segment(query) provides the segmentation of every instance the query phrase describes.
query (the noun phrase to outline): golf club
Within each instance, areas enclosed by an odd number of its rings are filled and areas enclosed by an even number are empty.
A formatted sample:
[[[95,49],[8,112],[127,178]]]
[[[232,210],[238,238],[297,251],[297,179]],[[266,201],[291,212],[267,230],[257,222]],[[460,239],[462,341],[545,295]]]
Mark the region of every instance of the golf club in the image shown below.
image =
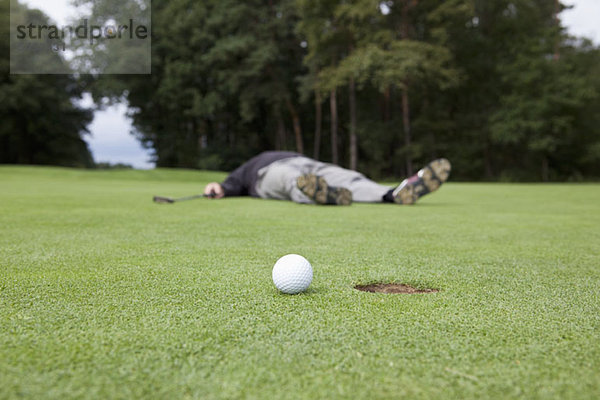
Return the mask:
[[[192,200],[206,197],[207,198],[211,198],[215,197],[215,193],[212,193],[208,195],[206,194],[189,196],[185,197],[178,198],[174,198],[159,196],[154,196],[153,199],[154,202],[162,204],[171,204],[177,202]]]

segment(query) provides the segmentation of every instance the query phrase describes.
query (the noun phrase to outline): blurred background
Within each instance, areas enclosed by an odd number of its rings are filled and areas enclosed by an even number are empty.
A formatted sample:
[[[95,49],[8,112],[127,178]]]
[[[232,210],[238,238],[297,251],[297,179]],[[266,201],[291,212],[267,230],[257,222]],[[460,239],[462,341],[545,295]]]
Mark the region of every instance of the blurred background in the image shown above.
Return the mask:
[[[0,71],[0,163],[54,165],[93,168],[146,168],[161,167],[230,170],[262,150],[286,149],[364,172],[376,180],[406,177],[432,158],[443,156],[454,162],[453,179],[480,181],[580,181],[600,178],[600,4],[597,0],[403,0],[385,1],[363,0],[152,0],[152,73],[148,75],[10,75],[10,1],[0,0],[2,24]],[[67,25],[77,5],[101,20],[119,19],[111,0],[20,0],[17,12],[48,24]]]

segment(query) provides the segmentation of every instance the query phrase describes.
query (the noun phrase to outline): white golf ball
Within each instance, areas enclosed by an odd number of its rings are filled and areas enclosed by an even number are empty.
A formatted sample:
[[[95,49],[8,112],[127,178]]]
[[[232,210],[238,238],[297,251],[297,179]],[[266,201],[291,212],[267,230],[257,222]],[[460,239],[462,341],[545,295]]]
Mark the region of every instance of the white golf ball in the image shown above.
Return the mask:
[[[295,254],[289,254],[280,258],[275,264],[273,268],[272,275],[273,281],[278,290],[286,294],[297,294],[307,289],[312,282],[313,272],[311,264],[302,256]]]

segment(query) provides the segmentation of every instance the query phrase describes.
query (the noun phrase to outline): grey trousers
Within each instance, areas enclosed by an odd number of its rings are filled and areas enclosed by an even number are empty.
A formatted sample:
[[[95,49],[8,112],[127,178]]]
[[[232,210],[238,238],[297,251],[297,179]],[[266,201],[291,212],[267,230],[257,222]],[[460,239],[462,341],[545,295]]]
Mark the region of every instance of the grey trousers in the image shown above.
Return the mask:
[[[366,202],[375,203],[383,201],[383,197],[391,188],[376,183],[357,172],[345,169],[335,165],[321,162],[305,157],[294,157],[277,161],[259,170],[256,190],[260,197],[266,199],[289,200],[299,203],[315,203],[309,198],[297,187],[297,178],[302,175],[313,174],[324,177],[329,186],[344,187],[352,192],[354,202]]]

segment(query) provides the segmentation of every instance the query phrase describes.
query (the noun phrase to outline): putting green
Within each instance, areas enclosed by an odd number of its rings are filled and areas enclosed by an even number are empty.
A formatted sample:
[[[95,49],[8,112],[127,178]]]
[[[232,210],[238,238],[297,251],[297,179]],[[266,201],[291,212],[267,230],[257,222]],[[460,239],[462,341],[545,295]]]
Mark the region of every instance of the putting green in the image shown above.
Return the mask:
[[[414,206],[356,204],[349,207],[321,207],[246,198],[215,200],[203,199],[169,205],[152,204],[152,195],[183,196],[200,192],[206,182],[223,179],[226,174],[175,170],[137,171],[89,171],[54,168],[1,166],[0,175],[0,398],[59,399],[82,398],[307,398],[485,398],[595,399],[600,398],[600,185],[480,184],[449,183]],[[307,293],[294,296],[278,294],[271,280],[271,267],[280,256],[289,253],[303,254],[313,265],[315,278]],[[381,282],[403,283],[418,288],[437,288],[439,292],[407,295],[370,293],[354,290],[355,285]]]

